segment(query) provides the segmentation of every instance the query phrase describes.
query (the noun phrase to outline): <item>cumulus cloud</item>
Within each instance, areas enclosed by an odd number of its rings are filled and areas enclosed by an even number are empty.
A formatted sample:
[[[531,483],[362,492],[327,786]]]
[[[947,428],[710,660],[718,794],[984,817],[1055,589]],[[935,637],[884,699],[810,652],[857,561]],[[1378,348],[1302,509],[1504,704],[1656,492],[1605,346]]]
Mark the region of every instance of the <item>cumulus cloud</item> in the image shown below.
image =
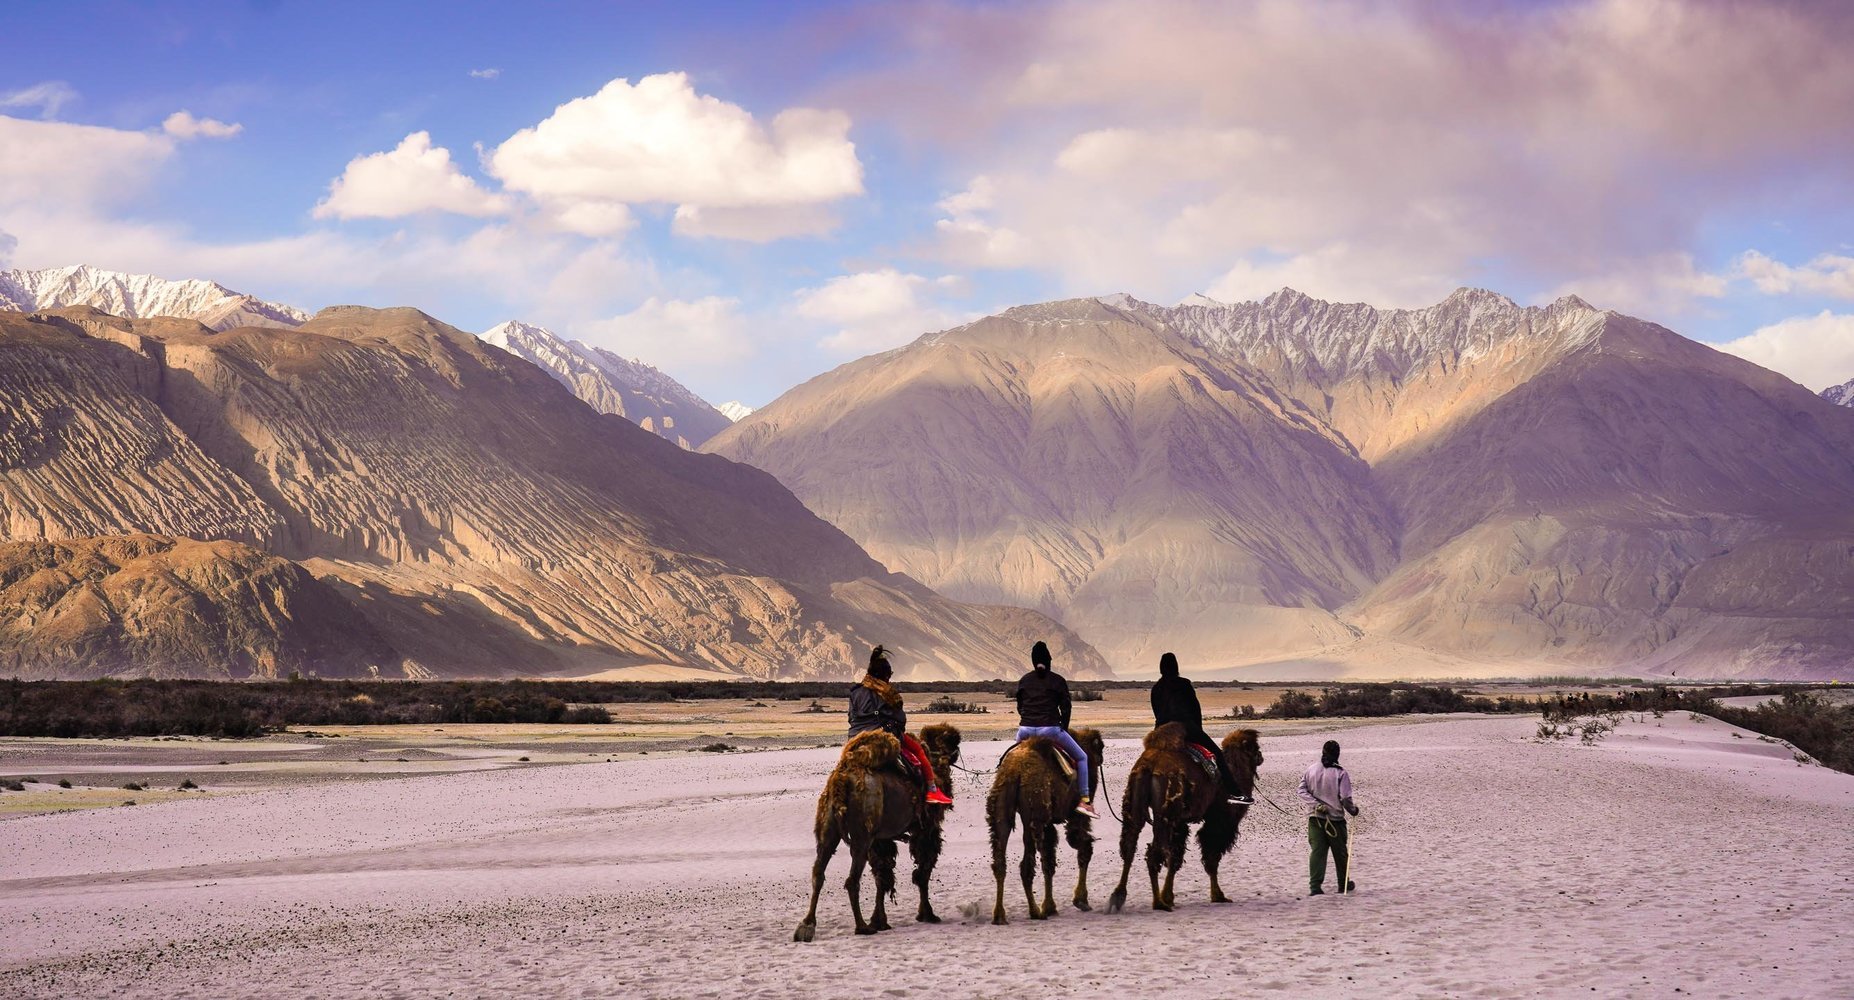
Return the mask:
[[[848,137],[850,118],[839,112],[802,108],[785,109],[764,125],[742,107],[697,92],[685,74],[671,73],[611,82],[595,94],[560,105],[547,119],[508,138],[487,157],[488,168],[508,190],[528,195],[561,215],[585,205],[677,204],[684,231],[697,235],[725,235],[739,230],[759,239],[817,231],[817,215],[766,210],[819,205],[862,193],[862,166]]]
[[[591,344],[673,371],[727,366],[744,360],[755,352],[756,343],[750,338],[736,298],[706,297],[690,301],[652,297],[632,311],[603,320],[574,325],[575,335]]]
[[[1816,294],[1845,299],[1854,299],[1854,257],[1835,254],[1823,254],[1800,266],[1787,265],[1756,251],[1748,251],[1735,260],[1735,273],[1750,280],[1758,290],[1767,294]]]
[[[174,113],[162,122],[162,130],[169,135],[184,140],[199,138],[221,139],[236,136],[244,129],[241,123],[227,123],[210,118],[197,118],[185,109]]]
[[[1038,268],[1072,294],[1131,286],[1157,298],[1216,283],[1247,286],[1279,274],[1309,274],[1342,299],[1477,283],[1492,260],[1501,280],[1544,287],[1625,270],[1653,276],[1653,294],[1635,296],[1670,312],[1716,291],[1715,276],[1681,274],[1677,261],[1713,214],[1799,188],[1801,178],[1835,191],[1854,178],[1854,129],[1840,126],[1854,100],[1853,20],[1810,5],[1713,3],[1706,0],[1576,0],[1550,5],[1434,4],[1409,0],[1226,3],[1215,0],[1064,0],[1005,11],[948,9],[883,69],[834,91],[852,112],[960,151],[972,184],[943,202],[930,250],[956,265]],[[935,86],[945,65],[961,67],[958,85]],[[898,93],[918,96],[901,114],[884,105]],[[1412,261],[1433,283],[1402,276]]]
[[[428,132],[412,132],[392,151],[359,156],[349,162],[341,176],[331,183],[328,195],[313,209],[315,218],[395,218],[435,211],[474,216],[496,215],[508,211],[507,199],[487,191],[459,171],[446,148],[432,146]]]
[[[958,278],[948,275],[935,279],[891,269],[840,275],[819,286],[795,292],[794,312],[800,317],[838,327],[820,342],[820,346],[839,354],[865,354],[896,347],[929,332],[955,324],[955,316],[930,298],[959,288]]]
[[[488,68],[472,69],[467,72],[469,76],[476,79],[493,80],[497,79],[501,74],[500,68],[496,67],[486,67]]]
[[[68,208],[83,210],[129,200],[143,191],[160,165],[174,153],[174,139],[164,134],[0,116],[0,196],[0,205],[41,213]]]
[[[42,119],[55,119],[63,106],[78,99],[78,93],[63,81],[46,81],[28,87],[0,93],[0,109],[20,108],[25,109],[37,108]]]
[[[671,230],[679,235],[700,238],[717,238],[759,243],[800,236],[826,236],[837,228],[840,219],[830,206],[817,204],[749,206],[703,206],[684,204],[675,209]]]
[[[1816,315],[1793,317],[1759,329],[1745,337],[1720,345],[1719,349],[1736,355],[1783,374],[1815,391],[1841,384],[1854,376],[1854,314],[1836,314],[1825,310]]]

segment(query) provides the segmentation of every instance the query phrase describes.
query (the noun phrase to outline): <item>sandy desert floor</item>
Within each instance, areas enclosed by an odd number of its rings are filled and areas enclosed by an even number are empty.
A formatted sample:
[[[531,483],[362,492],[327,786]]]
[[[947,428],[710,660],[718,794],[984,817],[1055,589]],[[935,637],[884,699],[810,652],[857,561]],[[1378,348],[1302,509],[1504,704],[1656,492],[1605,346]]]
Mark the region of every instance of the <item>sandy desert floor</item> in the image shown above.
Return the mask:
[[[946,856],[932,888],[944,925],[917,925],[906,882],[893,933],[853,937],[838,856],[812,945],[789,940],[805,903],[812,804],[835,749],[601,757],[579,764],[495,757],[487,768],[251,785],[237,794],[191,793],[141,805],[0,820],[0,995],[11,997],[844,996],[1531,996],[1854,996],[1854,946],[1842,932],[1854,919],[1854,778],[1793,760],[1789,751],[1711,719],[1630,720],[1597,747],[1531,741],[1536,719],[1460,718],[1264,727],[1263,793],[1291,810],[1295,778],[1329,735],[1342,740],[1365,814],[1356,831],[1356,896],[1306,898],[1305,822],[1262,805],[1251,813],[1224,881],[1236,902],[1212,906],[1195,862],[1181,873],[1177,912],[1152,913],[1137,881],[1126,913],[1076,912],[1067,906],[1073,859],[1061,861],[1058,918],[1033,924],[1013,891],[1010,927],[988,925],[991,885],[982,813],[983,779],[961,775]],[[1118,877],[1110,819],[1089,882],[1098,908]],[[1107,767],[1115,797],[1138,744],[1112,742]],[[989,768],[1002,744],[970,741],[966,764]]]

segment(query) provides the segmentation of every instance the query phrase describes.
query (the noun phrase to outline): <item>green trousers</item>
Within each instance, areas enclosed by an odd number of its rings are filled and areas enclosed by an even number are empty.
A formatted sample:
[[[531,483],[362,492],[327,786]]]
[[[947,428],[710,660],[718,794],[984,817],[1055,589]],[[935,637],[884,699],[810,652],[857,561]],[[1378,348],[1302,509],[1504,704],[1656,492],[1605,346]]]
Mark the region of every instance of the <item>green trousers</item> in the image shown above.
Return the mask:
[[[1327,864],[1327,854],[1330,849],[1337,871],[1338,891],[1344,892],[1345,883],[1350,876],[1347,823],[1345,819],[1310,817],[1308,823],[1308,837],[1311,850],[1309,866],[1310,890],[1320,890],[1325,879]]]

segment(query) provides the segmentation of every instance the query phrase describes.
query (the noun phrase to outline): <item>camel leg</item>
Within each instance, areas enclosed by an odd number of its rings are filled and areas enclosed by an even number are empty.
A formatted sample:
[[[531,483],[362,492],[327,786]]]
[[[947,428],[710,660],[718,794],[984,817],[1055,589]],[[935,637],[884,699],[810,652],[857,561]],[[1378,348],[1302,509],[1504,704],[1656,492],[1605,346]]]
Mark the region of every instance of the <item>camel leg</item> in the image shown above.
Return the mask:
[[[910,842],[910,853],[914,860],[913,882],[918,889],[920,900],[916,918],[917,922],[936,924],[942,921],[933,910],[929,900],[929,883],[942,848],[941,831],[928,824]]]
[[[1043,905],[1043,917],[1053,917],[1057,912],[1057,908],[1053,900],[1053,879],[1056,861],[1057,832],[1054,824],[1042,826],[1040,838],[1041,860],[1044,878]]]
[[[1182,864],[1189,834],[1189,825],[1180,823],[1174,832],[1167,853],[1166,876],[1163,891],[1166,910],[1171,910],[1174,906],[1174,883],[1176,874]]]
[[[1084,817],[1071,818],[1067,825],[1067,841],[1076,852],[1078,867],[1078,877],[1072,901],[1076,909],[1086,912],[1091,910],[1087,890],[1087,875],[1093,848],[1093,841],[1088,820]]]
[[[1137,850],[1139,837],[1147,818],[1144,807],[1135,808],[1131,791],[1127,798],[1127,808],[1123,809],[1124,816],[1121,822],[1120,855],[1123,864],[1118,884],[1109,896],[1108,913],[1121,913],[1127,895],[1130,872]],[[1133,787],[1131,783],[1138,778],[1129,778],[1129,789]]]
[[[1159,871],[1166,861],[1165,855],[1172,838],[1169,826],[1155,819],[1153,826],[1153,835],[1146,852],[1146,862],[1153,895],[1153,909],[1161,911],[1171,910],[1170,901],[1161,892],[1159,881]]]
[[[875,928],[865,921],[861,905],[860,894],[861,879],[868,859],[869,847],[852,842],[850,846],[851,854],[851,869],[845,884],[855,921],[855,934],[865,935],[876,933]]]
[[[892,929],[886,917],[886,901],[894,893],[897,846],[894,841],[877,841],[872,846],[871,860],[876,890],[876,900],[870,926],[878,932]]]
[[[799,942],[809,942],[814,939],[816,924],[816,910],[828,865],[839,843],[838,835],[832,829],[819,839],[812,871],[812,889],[810,903],[807,913],[795,932],[793,940]]]
[[[1219,871],[1221,856],[1213,851],[1205,851],[1203,857],[1204,864],[1210,880],[1210,899],[1213,904],[1220,904],[1233,902],[1221,889],[1219,879]]]
[[[1031,919],[1036,920],[1044,919],[1045,915],[1039,906],[1035,897],[1034,884],[1037,855],[1040,838],[1037,824],[1026,821],[1023,830],[1023,844],[1024,856],[1020,864],[1020,874]]]

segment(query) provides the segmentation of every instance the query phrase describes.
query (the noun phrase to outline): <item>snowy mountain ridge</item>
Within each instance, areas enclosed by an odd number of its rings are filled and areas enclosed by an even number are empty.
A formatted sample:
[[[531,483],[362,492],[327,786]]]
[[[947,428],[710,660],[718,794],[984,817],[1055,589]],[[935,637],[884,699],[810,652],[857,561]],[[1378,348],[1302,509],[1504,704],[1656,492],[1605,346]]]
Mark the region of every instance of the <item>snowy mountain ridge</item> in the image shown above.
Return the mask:
[[[193,319],[216,331],[246,326],[291,328],[304,323],[310,316],[301,310],[233,291],[213,281],[198,279],[179,280],[98,269],[85,264],[35,270],[19,269],[0,271],[0,309],[28,312],[71,306],[90,306],[125,318],[170,317]]]
[[[732,400],[719,405],[716,409],[732,422],[737,422],[754,413],[754,408],[746,405],[738,400]]]
[[[511,319],[480,334],[482,340],[539,366],[596,410],[625,417],[640,426],[686,448],[696,448],[732,420],[669,375],[651,365],[578,341],[568,340],[543,327]]]
[[[1819,394],[1826,400],[1837,405],[1854,407],[1854,378],[1847,382],[1824,390]]]

